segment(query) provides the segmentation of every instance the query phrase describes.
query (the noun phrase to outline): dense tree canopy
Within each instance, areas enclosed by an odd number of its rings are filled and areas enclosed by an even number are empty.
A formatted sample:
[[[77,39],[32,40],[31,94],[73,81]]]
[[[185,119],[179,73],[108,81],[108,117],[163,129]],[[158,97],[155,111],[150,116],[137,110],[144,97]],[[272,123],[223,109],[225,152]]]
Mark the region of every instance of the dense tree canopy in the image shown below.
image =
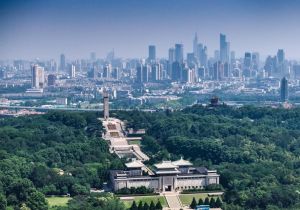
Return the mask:
[[[300,169],[300,108],[288,110],[279,108],[245,106],[240,108],[229,107],[225,105],[217,107],[205,107],[196,105],[180,111],[165,111],[150,113],[133,111],[129,112],[119,112],[115,114],[127,121],[128,127],[141,128],[147,128],[147,135],[143,137],[142,148],[152,157],[152,161],[159,161],[163,159],[176,159],[183,156],[198,165],[217,169],[221,175],[221,183],[225,189],[224,201],[228,204],[224,204],[225,209],[268,209],[276,208],[299,209]]]
[[[33,209],[48,209],[47,203],[45,200],[45,195],[89,195],[91,187],[97,188],[101,188],[103,183],[108,181],[108,175],[109,169],[118,169],[123,167],[121,160],[109,152],[107,143],[101,137],[103,129],[101,122],[97,118],[100,113],[54,112],[50,112],[41,116],[31,116],[15,118],[0,119],[0,206],[13,206],[16,208],[23,206]]]

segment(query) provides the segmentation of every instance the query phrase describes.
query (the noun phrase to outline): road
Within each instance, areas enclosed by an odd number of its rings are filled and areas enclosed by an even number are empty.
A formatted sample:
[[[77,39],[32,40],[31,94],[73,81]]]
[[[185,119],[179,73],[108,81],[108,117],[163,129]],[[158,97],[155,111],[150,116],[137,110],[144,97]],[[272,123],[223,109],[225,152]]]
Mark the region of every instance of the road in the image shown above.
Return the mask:
[[[73,108],[67,107],[63,108],[59,107],[37,107],[19,106],[14,106],[0,105],[0,109],[22,109],[37,110],[41,110],[45,111],[50,110],[55,110],[72,111],[93,111],[91,112],[99,111],[103,111],[103,109],[97,109],[79,108]],[[138,109],[109,109],[112,111],[131,111],[136,110]],[[150,112],[154,112],[157,110],[151,109],[139,109],[139,111]]]

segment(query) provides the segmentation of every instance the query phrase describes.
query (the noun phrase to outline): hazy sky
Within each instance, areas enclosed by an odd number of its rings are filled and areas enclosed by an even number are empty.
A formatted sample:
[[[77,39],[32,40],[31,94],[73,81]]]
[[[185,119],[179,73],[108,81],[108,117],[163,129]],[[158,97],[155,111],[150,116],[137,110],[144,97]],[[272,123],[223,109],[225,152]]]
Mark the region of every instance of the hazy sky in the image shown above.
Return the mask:
[[[212,55],[214,50],[219,47],[219,32],[225,33],[231,44],[231,49],[236,51],[238,55],[242,55],[245,51],[258,51],[263,55],[276,54],[278,48],[285,49],[287,57],[300,59],[300,0],[155,0],[39,0],[0,0],[0,59],[17,58],[53,58],[58,59],[60,53],[65,53],[67,58],[87,58],[92,51],[96,52],[98,57],[103,57],[114,48],[117,57],[146,57],[148,44],[156,44],[158,57],[167,57],[167,49],[177,43],[184,43],[184,53],[190,52],[192,48],[192,41],[196,31],[200,41],[207,45],[209,54]]]

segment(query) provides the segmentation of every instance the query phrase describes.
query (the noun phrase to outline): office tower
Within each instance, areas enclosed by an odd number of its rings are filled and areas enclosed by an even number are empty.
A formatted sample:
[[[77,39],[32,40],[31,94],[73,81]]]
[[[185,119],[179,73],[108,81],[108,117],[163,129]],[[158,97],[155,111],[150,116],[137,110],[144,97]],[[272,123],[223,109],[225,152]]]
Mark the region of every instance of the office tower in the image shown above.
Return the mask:
[[[88,78],[95,79],[99,78],[98,77],[98,71],[96,66],[94,65],[88,72]]]
[[[173,64],[171,63],[175,62],[175,49],[173,48],[169,48],[169,54],[168,52],[169,58],[170,59],[168,59],[170,64]]]
[[[137,67],[137,82],[140,83],[148,82],[149,80],[149,66],[147,65],[139,64]]]
[[[227,63],[222,64],[224,65],[224,77],[226,78],[230,78],[231,77],[230,64],[226,62]]]
[[[44,68],[37,65],[33,65],[32,68],[32,88],[39,89],[43,89],[44,87]]]
[[[119,80],[120,78],[120,69],[117,67],[113,69],[111,74],[113,79]]]
[[[298,64],[294,64],[292,67],[294,79],[299,79],[300,77],[300,65]]]
[[[224,77],[224,64],[220,61],[218,61],[214,63],[213,68],[213,80],[217,80],[215,81],[222,80]]]
[[[230,47],[230,43],[226,41],[226,35],[222,34],[220,34],[220,61],[226,63],[224,62],[229,62],[229,57]]]
[[[181,63],[179,64],[183,63],[183,44],[175,44],[175,61]]]
[[[187,53],[187,63],[190,68],[191,68],[195,67],[196,63],[196,59],[194,55],[194,53]]]
[[[65,70],[66,66],[66,59],[64,54],[61,54],[60,57],[60,70],[63,71]]]
[[[90,56],[90,60],[92,63],[96,61],[96,53],[95,52],[91,52]]]
[[[260,63],[259,58],[259,53],[257,52],[253,52],[252,55],[252,64],[253,68],[252,66],[253,70],[254,70],[258,71],[259,69],[259,61]]]
[[[195,72],[193,68],[189,68],[187,67],[183,69],[182,77],[182,81],[188,83],[194,83],[195,81]]]
[[[177,62],[173,62],[172,67],[171,77],[172,81],[179,81],[181,80],[182,64],[180,64],[180,63],[176,61]]]
[[[200,56],[199,54],[200,58],[199,56],[200,61],[200,65],[206,68],[207,66],[207,57],[208,59],[207,51],[207,47],[205,46],[203,47],[202,48],[200,52]],[[202,47],[202,44],[201,45]]]
[[[285,62],[285,54],[283,49],[279,49],[277,53],[277,71],[280,75],[287,74],[287,70],[284,60]]]
[[[151,80],[154,82],[161,80],[162,73],[161,71],[162,69],[160,64],[153,64],[151,68]]]
[[[103,78],[110,79],[111,71],[111,66],[112,65],[108,64],[103,68]]]
[[[54,86],[57,78],[56,77],[54,74],[49,74],[47,78],[48,84],[48,86]]]
[[[283,49],[278,49],[277,56],[278,64],[282,64],[284,62],[285,58],[285,54]]]
[[[197,71],[197,75],[198,79],[201,78],[199,79],[204,79],[205,77],[205,68],[203,67],[199,67]]]
[[[175,49],[173,48],[169,48],[168,55],[168,62],[167,73],[168,77],[171,77],[172,71],[172,65],[175,60]]]
[[[220,59],[220,51],[219,50],[215,50],[214,53],[214,59],[215,61],[219,61]]]
[[[104,119],[107,120],[109,119],[109,98],[108,94],[104,89],[103,94],[103,109]]]
[[[69,67],[69,74],[70,78],[75,78],[76,76],[76,70],[75,65],[71,64]]]
[[[246,77],[251,77],[251,69],[252,57],[250,52],[246,52],[244,58],[243,74]]]
[[[154,45],[149,45],[148,50],[148,60],[149,62],[157,60],[156,59],[156,46]]]
[[[199,54],[198,43],[198,37],[196,32],[195,35],[193,42],[193,50],[194,56],[198,59],[199,59],[199,55],[198,52]]]
[[[286,77],[283,77],[280,84],[280,93],[281,101],[284,102],[288,100],[288,79],[287,81]]]

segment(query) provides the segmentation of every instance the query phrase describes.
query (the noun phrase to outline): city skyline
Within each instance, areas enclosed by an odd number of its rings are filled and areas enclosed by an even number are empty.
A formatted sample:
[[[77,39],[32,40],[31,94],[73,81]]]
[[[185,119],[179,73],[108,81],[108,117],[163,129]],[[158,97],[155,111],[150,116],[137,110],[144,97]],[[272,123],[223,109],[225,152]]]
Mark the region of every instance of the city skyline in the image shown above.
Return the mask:
[[[110,1],[90,1],[86,2],[78,0],[70,1],[65,0],[59,1],[37,1],[33,0],[25,1],[14,0],[0,2],[0,25],[2,29],[0,33],[0,59],[13,59],[17,58],[26,59],[40,58],[45,59],[52,58],[57,59],[62,52],[68,59],[87,58],[91,52],[96,52],[98,58],[104,56],[114,48],[117,57],[132,58],[148,58],[148,45],[156,45],[156,57],[168,58],[168,49],[178,43],[184,44],[184,56],[188,53],[193,51],[193,39],[196,31],[198,35],[198,41],[208,47],[208,56],[213,56],[214,50],[219,49],[219,33],[225,34],[230,44],[230,50],[236,51],[237,57],[243,57],[245,52],[260,52],[261,57],[274,54],[280,49],[284,49],[287,58],[300,59],[300,50],[294,46],[300,45],[297,35],[300,31],[296,26],[297,20],[300,20],[300,2],[271,0],[263,1],[256,0],[252,1],[244,1],[230,0],[225,2],[220,0],[206,1],[176,1],[176,5],[173,1],[139,1],[133,0],[124,2],[116,0]]]

